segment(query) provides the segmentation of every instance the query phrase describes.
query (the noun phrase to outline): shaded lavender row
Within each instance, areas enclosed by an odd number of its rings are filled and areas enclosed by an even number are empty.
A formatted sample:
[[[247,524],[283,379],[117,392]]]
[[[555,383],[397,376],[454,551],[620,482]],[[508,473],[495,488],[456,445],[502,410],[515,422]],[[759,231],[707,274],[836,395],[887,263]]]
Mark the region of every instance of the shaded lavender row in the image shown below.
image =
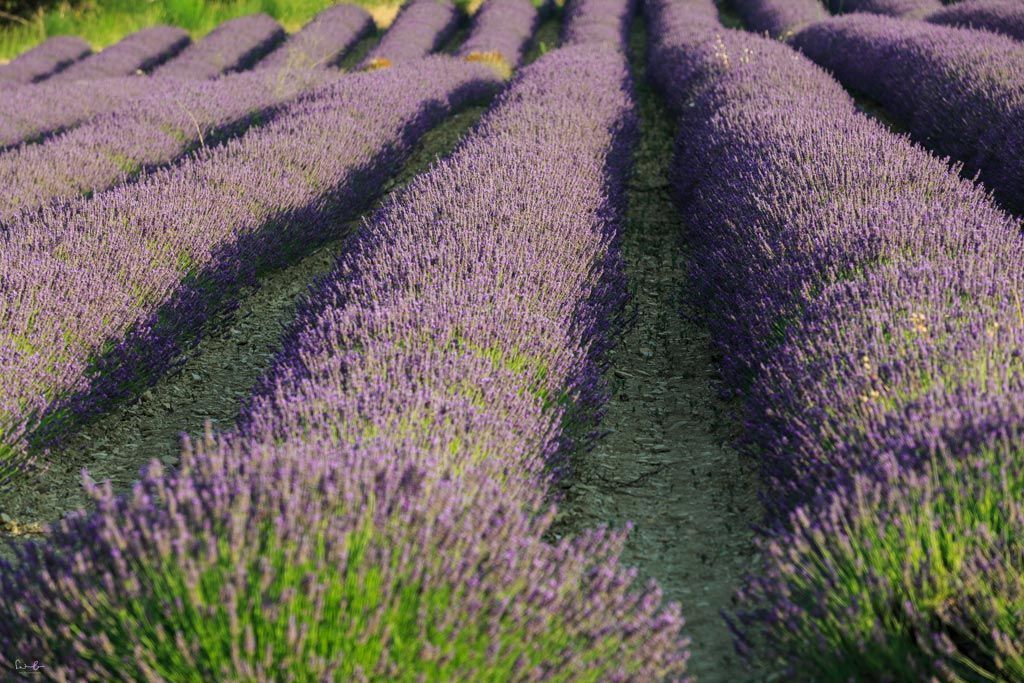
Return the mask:
[[[487,0],[474,17],[472,31],[459,50],[457,54],[468,59],[485,61],[494,58],[506,68],[511,69],[518,67],[539,21],[539,12],[531,0]]]
[[[623,50],[628,41],[628,34],[637,5],[635,0],[624,1],[620,0],[575,0],[566,7],[561,40],[563,46],[586,45],[603,45]]]
[[[129,76],[67,83],[58,83],[51,79],[38,84],[22,86],[5,91],[0,99],[0,150],[23,142],[36,140],[79,124],[91,117],[117,109],[153,90],[157,83],[147,78]]]
[[[403,8],[394,22],[378,44],[370,51],[359,65],[360,69],[372,69],[385,67],[422,58],[441,48],[444,44],[455,32],[459,21],[460,13],[451,0],[412,0]]]
[[[451,110],[492,92],[497,77],[486,67],[448,58],[421,61],[392,75],[345,77],[286,107],[271,123],[219,147],[203,150],[176,167],[155,172],[138,183],[16,218],[0,238],[0,369],[6,381],[0,403],[2,422],[15,430],[6,441],[15,458],[32,428],[59,434],[67,424],[157,376],[211,311],[263,266],[284,262],[295,252],[335,235],[324,228],[354,215],[370,201],[418,137]],[[32,413],[45,415],[44,425],[23,424]]]
[[[923,145],[963,163],[968,175],[977,174],[1007,208],[1017,212],[1024,211],[1024,45],[1013,39],[983,31],[935,26],[928,23],[862,15],[836,18],[804,29],[791,42],[803,52],[830,71],[846,86],[876,99],[892,116],[906,124],[912,136]]]
[[[810,24],[828,19],[830,15],[821,0],[733,0],[733,6],[742,19],[747,29],[759,33],[766,33],[776,39],[788,39],[793,33]]]
[[[289,37],[286,41],[257,64],[258,68],[272,68],[305,69],[336,66],[345,54],[354,47],[356,43],[374,30],[374,24],[370,15],[360,6],[348,4],[338,4],[323,10],[297,33]]]
[[[66,69],[51,77],[48,81],[65,83],[78,80],[92,80],[102,78],[131,75],[141,71],[148,71],[182,51],[191,41],[187,32],[180,28],[168,26],[154,26],[137,31],[97,53],[76,62]]]
[[[40,81],[69,66],[73,63],[92,53],[91,47],[82,39],[72,36],[54,36],[16,58],[8,64],[0,66],[0,90],[14,86],[28,84]]]
[[[174,160],[195,148],[214,144],[272,116],[281,104],[303,92],[338,78],[340,74],[319,70],[288,71],[286,79],[277,69],[235,74],[210,82],[154,80],[149,85],[149,93],[110,113],[99,116],[72,130],[35,145],[22,146],[0,154],[0,186],[6,190],[0,198],[0,224],[12,222],[17,211],[37,208],[55,199],[104,190],[133,176]]]
[[[956,4],[937,11],[927,16],[926,20],[930,23],[981,29],[1004,34],[1024,41],[1024,4],[1016,0],[964,0]]]
[[[766,507],[776,523],[762,537],[764,567],[740,593],[739,644],[789,663],[794,680],[1015,680],[1024,674],[1022,611],[1024,563],[1024,369],[1019,352],[1024,340],[1019,294],[1024,284],[1022,224],[998,210],[982,189],[957,177],[944,163],[858,112],[851,99],[827,74],[784,46],[749,34],[722,30],[654,35],[660,63],[651,65],[660,86],[688,94],[670,96],[681,123],[672,182],[687,219],[693,278],[730,380],[746,397],[750,438],[762,463]],[[649,5],[663,27],[702,22],[703,10],[688,12],[687,2],[664,0]]]
[[[237,18],[222,23],[198,42],[192,44],[175,57],[153,70],[155,76],[189,79],[211,79],[224,74],[249,68],[283,41],[286,35],[282,27],[270,16],[261,13]]]
[[[833,13],[867,13],[908,18],[920,18],[943,7],[941,0],[824,0]]]
[[[524,71],[457,152],[415,181],[361,230],[335,271],[311,293],[283,354],[250,412],[249,430],[186,449],[179,473],[164,475],[155,462],[127,499],[96,490],[97,511],[64,520],[46,545],[26,545],[16,566],[0,565],[0,652],[32,651],[64,678],[314,680],[570,680],[649,681],[681,676],[685,663],[677,605],[661,609],[658,588],[634,589],[635,573],[620,567],[623,534],[597,531],[551,546],[542,541],[554,519],[536,479],[559,436],[563,406],[602,393],[593,361],[608,344],[625,295],[619,240],[631,143],[636,135],[629,74],[621,55],[607,48],[576,47],[552,52]]]

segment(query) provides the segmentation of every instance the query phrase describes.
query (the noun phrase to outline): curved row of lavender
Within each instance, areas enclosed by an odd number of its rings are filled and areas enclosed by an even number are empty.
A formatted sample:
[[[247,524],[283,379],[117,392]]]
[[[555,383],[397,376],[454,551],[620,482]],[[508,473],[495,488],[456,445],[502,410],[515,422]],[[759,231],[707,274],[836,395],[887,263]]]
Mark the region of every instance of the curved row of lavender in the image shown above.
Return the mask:
[[[249,68],[285,40],[286,35],[279,23],[266,14],[259,13],[240,17],[224,22],[199,41],[187,47],[179,54],[152,71],[153,76],[204,80]]]
[[[488,61],[499,65],[508,72],[519,66],[538,24],[540,15],[532,0],[486,0],[474,17],[472,31],[457,53],[461,57],[476,61]]]
[[[257,68],[291,69],[296,70],[337,66],[341,59],[363,38],[375,30],[372,18],[361,6],[349,4],[338,4],[323,10],[297,33],[291,36],[272,52],[257,63]]]
[[[72,36],[55,36],[22,54],[7,64],[0,66],[0,90],[41,81],[66,68],[75,62],[91,54],[92,50],[88,43],[80,38]]]
[[[450,0],[412,0],[404,6],[392,25],[379,42],[366,56],[359,65],[360,69],[385,68],[392,65],[420,59],[441,48],[448,39],[455,33],[461,13]]]
[[[932,25],[922,22],[862,15],[836,18],[804,29],[793,38],[792,44],[835,75],[846,86],[876,99],[893,117],[906,124],[913,138],[932,150],[962,162],[968,174],[977,174],[1010,211],[1024,212],[1024,45],[1014,39],[984,31]]]
[[[78,80],[90,80],[120,76],[130,76],[140,71],[147,72],[179,53],[189,45],[191,40],[187,32],[180,28],[168,26],[154,26],[137,31],[97,53],[76,62],[66,69],[51,77],[48,81],[66,83]]]
[[[341,73],[316,69],[282,72],[265,70],[235,74],[213,81],[155,81],[149,84],[148,93],[122,107],[36,145],[21,146],[0,154],[0,187],[5,188],[0,200],[0,224],[17,225],[17,212],[38,208],[57,199],[101,191],[180,157],[197,148],[213,145],[273,117],[282,104],[307,91],[337,79]]]
[[[1015,0],[963,0],[955,4],[944,8],[924,17],[930,23],[986,30],[1007,35],[1020,40],[1024,40],[1024,4]]]
[[[762,466],[765,505],[774,521],[762,540],[764,567],[740,593],[739,644],[789,663],[794,680],[1018,680],[1023,674],[1024,557],[1024,366],[1020,354],[1024,333],[1019,294],[1024,284],[1022,225],[999,210],[981,188],[959,178],[946,164],[858,112],[851,98],[827,74],[785,46],[748,34],[720,29],[669,35],[656,29],[653,74],[673,104],[681,125],[672,182],[687,218],[695,282],[731,382],[747,397],[749,432]],[[660,0],[651,10],[678,15],[662,26],[685,24],[687,0]]]
[[[824,0],[831,12],[838,14],[843,13],[866,13],[906,18],[921,18],[944,7],[941,0]]]
[[[564,415],[593,416],[603,392],[596,363],[612,340],[626,295],[619,238],[635,124],[629,74],[621,54],[606,47],[581,46],[554,51],[524,71],[456,153],[413,182],[364,226],[332,274],[312,291],[282,353],[250,409],[246,430],[187,449],[179,472],[163,475],[155,463],[126,499],[96,490],[97,512],[68,517],[45,544],[24,546],[16,566],[0,565],[0,652],[35,652],[54,675],[88,680],[199,677],[223,680],[570,680],[649,681],[681,676],[686,666],[677,605],[662,610],[658,588],[634,589],[635,573],[618,565],[624,535],[597,530],[552,546],[542,541],[554,517],[544,501],[544,462],[567,436]],[[384,71],[413,87],[418,65]]]
[[[821,0],[733,0],[732,5],[743,21],[746,29],[759,33],[765,33],[776,39],[788,39],[793,33],[810,24],[828,19],[830,15]]]
[[[421,60],[393,75],[345,77],[285,107],[272,122],[223,145],[202,150],[175,167],[157,171],[134,184],[118,187],[94,197],[16,216],[0,236],[0,369],[6,381],[0,401],[1,446],[0,465],[6,465],[23,451],[26,441],[54,435],[115,397],[136,390],[166,368],[212,310],[225,302],[259,268],[279,263],[334,234],[324,228],[354,215],[370,202],[417,139],[449,112],[492,93],[498,79],[489,68],[450,58]]]

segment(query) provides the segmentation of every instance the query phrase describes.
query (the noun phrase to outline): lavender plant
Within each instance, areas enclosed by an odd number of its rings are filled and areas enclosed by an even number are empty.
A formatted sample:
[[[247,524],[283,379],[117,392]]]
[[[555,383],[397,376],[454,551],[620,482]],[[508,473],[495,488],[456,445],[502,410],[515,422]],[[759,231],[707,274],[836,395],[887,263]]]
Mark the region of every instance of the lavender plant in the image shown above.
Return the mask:
[[[865,13],[908,18],[919,18],[943,8],[941,0],[824,0],[833,13]]]
[[[628,33],[636,7],[636,1],[624,2],[618,0],[578,0],[569,4],[566,9],[566,15],[561,37],[563,46],[600,44],[622,50],[627,43]]]
[[[927,21],[936,24],[981,29],[1003,34],[1024,41],[1024,5],[1013,0],[964,0],[956,4],[946,7],[930,14],[926,17]]]
[[[203,80],[246,69],[253,65],[285,39],[285,33],[282,27],[268,15],[260,13],[241,17],[224,22],[198,42],[189,46],[176,56],[155,69],[152,73],[156,76]]]
[[[359,68],[368,70],[388,67],[392,65],[422,58],[439,49],[455,32],[459,19],[459,11],[450,0],[412,0],[405,5],[392,25],[379,42],[360,63]]]
[[[298,70],[336,66],[345,54],[354,47],[357,42],[374,30],[373,20],[365,10],[356,5],[338,4],[324,10],[272,52],[258,62],[257,67],[277,69],[285,68]]]
[[[0,66],[0,91],[19,85],[25,85],[43,80],[92,53],[91,47],[82,39],[72,36],[54,36],[14,59],[8,64]]]
[[[531,0],[487,0],[474,17],[472,30],[469,36],[457,54],[471,61],[481,61],[496,65],[506,76],[521,63],[528,44],[536,29],[539,19],[539,13]]]
[[[694,259],[693,277],[732,385],[747,398],[749,437],[761,460],[768,525],[763,537],[764,567],[740,595],[744,608],[735,621],[740,647],[786,661],[797,680],[1013,680],[1022,669],[1021,582],[1024,569],[1019,476],[1024,373],[1018,357],[1024,329],[1019,302],[1024,254],[1020,223],[1000,211],[982,189],[961,179],[944,163],[857,112],[850,97],[826,74],[782,45],[720,28],[701,37],[693,30],[656,35],[656,55],[673,57],[671,63],[652,65],[661,85],[687,94],[669,97],[681,123],[672,183],[684,210]],[[679,26],[703,16],[682,2],[654,2],[661,27]]]
[[[168,365],[211,310],[224,303],[259,268],[286,261],[294,252],[333,235],[324,225],[340,225],[369,202],[418,138],[448,112],[490,95],[498,80],[490,69],[448,57],[419,62],[393,74],[341,79],[287,107],[273,122],[219,147],[203,150],[176,167],[154,173],[137,183],[38,212],[21,214],[0,237],[0,289],[7,295],[0,312],[2,375],[10,380],[0,407],[4,422],[19,428],[29,414],[46,416],[33,434],[59,433],[68,424],[149,381]],[[29,433],[5,443],[4,465],[22,451]]]
[[[597,413],[603,390],[595,367],[613,339],[625,292],[618,239],[635,122],[628,71],[621,53],[605,47],[583,46],[555,51],[523,71],[453,156],[435,166],[382,208],[356,236],[335,270],[310,293],[281,353],[248,409],[244,430],[186,448],[179,473],[163,474],[155,462],[125,499],[94,488],[97,510],[66,518],[47,543],[24,546],[15,565],[0,566],[0,651],[42,653],[57,675],[95,680],[113,677],[359,680],[540,680],[647,681],[681,677],[685,663],[677,605],[661,609],[657,586],[634,590],[635,574],[617,563],[624,535],[597,531],[552,546],[542,541],[554,514],[544,506],[545,459],[563,438],[563,414]],[[422,64],[387,70],[395,82],[415,83]],[[346,78],[380,88],[378,74]]]
[[[774,38],[785,40],[804,27],[828,18],[829,14],[821,0],[733,0],[733,6],[742,19],[747,29],[760,33],[765,33]]]
[[[124,38],[117,43],[95,54],[76,62],[68,68],[51,77],[48,81],[66,83],[78,80],[92,80],[101,78],[131,75],[141,71],[145,73],[180,52],[191,42],[188,33],[180,28],[168,26],[156,26],[140,30]]]
[[[1016,212],[1024,210],[1024,47],[1018,41],[985,31],[954,28],[888,18],[861,15],[837,18],[806,28],[794,37],[793,44],[851,88],[867,94],[908,127],[912,136],[923,145],[962,162],[968,175],[977,174],[1006,207]]]
[[[149,84],[150,93],[113,112],[96,117],[72,130],[35,145],[23,146],[0,154],[0,185],[7,189],[0,199],[0,222],[16,222],[15,213],[38,208],[57,199],[101,191],[180,157],[197,148],[211,146],[273,117],[282,105],[300,94],[337,79],[341,75],[323,70],[260,70],[255,72],[235,74],[210,82],[155,80]]]

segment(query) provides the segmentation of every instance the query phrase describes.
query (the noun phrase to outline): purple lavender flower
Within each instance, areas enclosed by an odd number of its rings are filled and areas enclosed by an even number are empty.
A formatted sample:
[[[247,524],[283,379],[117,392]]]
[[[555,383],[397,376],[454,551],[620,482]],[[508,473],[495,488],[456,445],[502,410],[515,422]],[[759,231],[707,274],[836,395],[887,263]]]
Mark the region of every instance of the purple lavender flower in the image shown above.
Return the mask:
[[[785,39],[805,26],[828,19],[829,13],[821,0],[734,0],[733,5],[749,30],[767,34],[774,38]]]

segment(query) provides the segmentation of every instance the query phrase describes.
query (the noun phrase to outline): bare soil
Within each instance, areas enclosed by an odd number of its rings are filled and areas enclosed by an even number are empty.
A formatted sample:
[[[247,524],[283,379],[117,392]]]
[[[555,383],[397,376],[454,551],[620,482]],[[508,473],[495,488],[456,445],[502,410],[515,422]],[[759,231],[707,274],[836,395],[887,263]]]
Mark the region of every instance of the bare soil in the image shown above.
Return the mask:
[[[761,517],[755,464],[732,448],[740,425],[733,406],[721,400],[719,377],[708,333],[692,303],[686,276],[685,220],[672,205],[667,177],[675,127],[668,112],[643,78],[644,29],[638,26],[632,33],[633,70],[637,78],[641,132],[632,180],[624,246],[635,320],[613,352],[608,379],[612,395],[601,427],[608,432],[590,452],[577,454],[563,499],[556,531],[567,535],[605,523],[617,528],[632,520],[634,526],[624,553],[623,562],[637,567],[641,576],[656,578],[669,600],[681,602],[691,646],[689,671],[701,681],[729,683],[763,680],[765,673],[746,669],[734,653],[731,637],[719,612],[732,608],[732,598],[743,574],[754,567],[753,526]]]

